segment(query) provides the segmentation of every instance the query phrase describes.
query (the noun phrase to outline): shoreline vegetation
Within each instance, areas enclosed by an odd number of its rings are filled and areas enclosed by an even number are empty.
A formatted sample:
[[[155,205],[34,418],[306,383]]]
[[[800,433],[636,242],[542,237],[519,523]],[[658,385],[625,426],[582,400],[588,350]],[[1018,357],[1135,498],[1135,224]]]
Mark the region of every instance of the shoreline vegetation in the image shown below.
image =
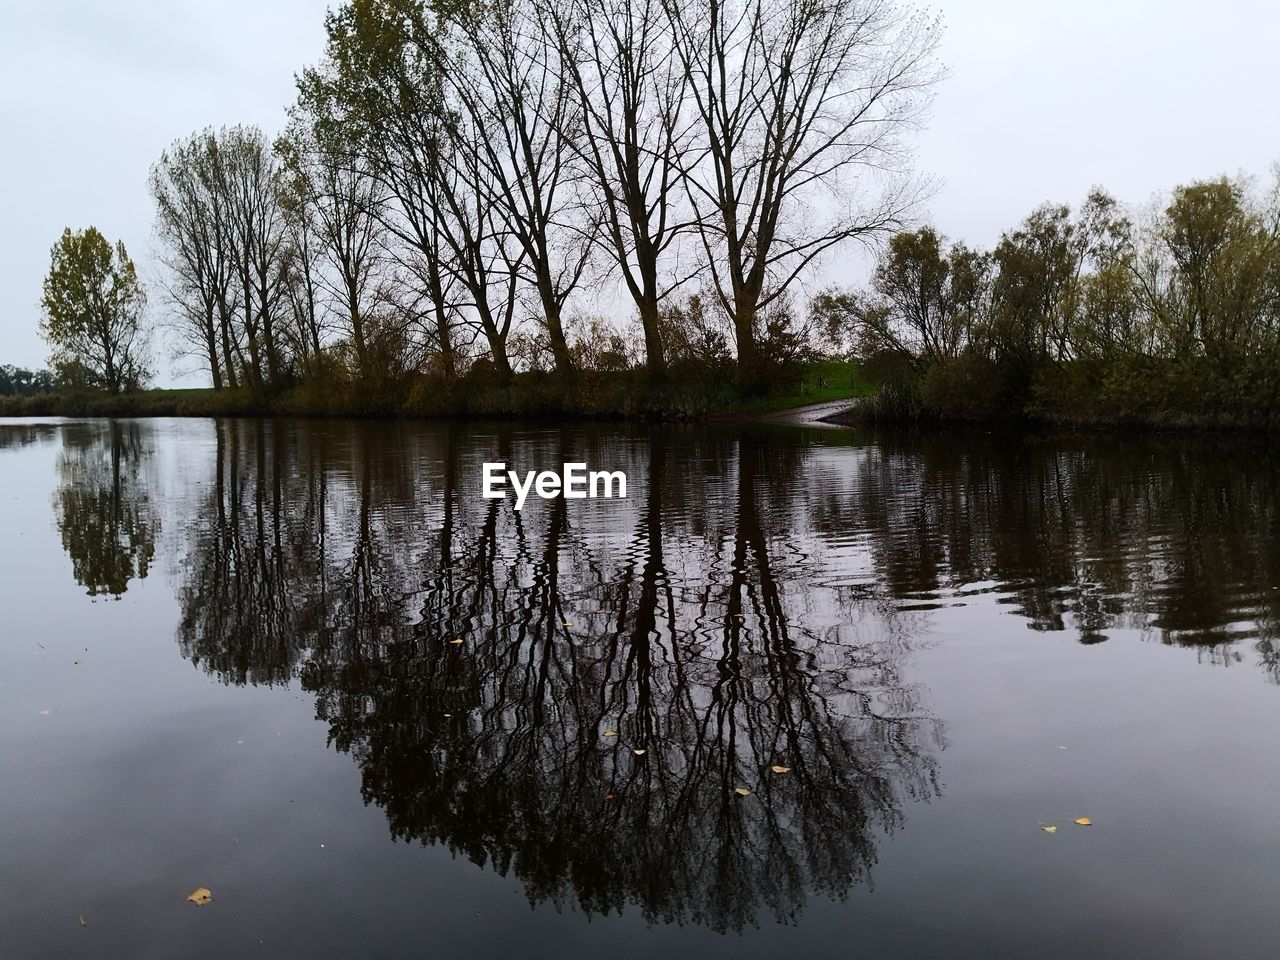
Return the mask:
[[[45,416],[89,417],[214,416],[271,416],[324,418],[521,419],[554,418],[665,421],[753,418],[820,403],[871,397],[876,387],[863,378],[856,363],[833,361],[804,365],[795,381],[756,395],[742,395],[729,376],[696,383],[650,383],[642,371],[582,372],[566,383],[551,373],[519,373],[506,386],[474,375],[450,384],[421,378],[408,387],[376,393],[359,384],[345,384],[345,389],[316,390],[307,384],[269,394],[244,389],[216,391],[210,388],[140,390],[112,395],[99,390],[0,397],[0,417]]]

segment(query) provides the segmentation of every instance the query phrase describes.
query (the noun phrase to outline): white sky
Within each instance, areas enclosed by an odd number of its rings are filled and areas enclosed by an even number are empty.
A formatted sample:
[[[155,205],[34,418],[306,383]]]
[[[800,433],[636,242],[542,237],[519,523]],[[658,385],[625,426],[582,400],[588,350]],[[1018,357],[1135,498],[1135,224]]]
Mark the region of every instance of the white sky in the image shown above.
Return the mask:
[[[1280,5],[1259,0],[1076,0],[952,0],[941,7],[946,27],[940,55],[950,74],[939,89],[928,128],[919,140],[918,167],[942,183],[922,216],[951,236],[985,247],[1044,200],[1078,202],[1094,183],[1135,204],[1188,179],[1244,172],[1264,176],[1280,155]],[[64,227],[95,225],[111,239],[121,238],[147,275],[150,264],[152,212],[146,189],[147,168],[171,141],[207,124],[256,123],[274,134],[293,95],[293,73],[322,52],[324,0],[115,0],[110,4],[80,0],[6,0],[0,57],[0,362],[43,367],[48,352],[36,332],[40,286],[50,248]],[[159,384],[175,381],[161,357]]]

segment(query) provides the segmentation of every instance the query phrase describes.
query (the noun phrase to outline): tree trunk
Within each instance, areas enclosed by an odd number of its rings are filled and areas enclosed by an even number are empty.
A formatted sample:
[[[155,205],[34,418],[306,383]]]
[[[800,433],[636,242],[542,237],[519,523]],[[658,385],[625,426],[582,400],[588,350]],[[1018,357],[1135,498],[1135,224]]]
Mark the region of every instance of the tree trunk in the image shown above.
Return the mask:
[[[756,309],[754,304],[749,305],[741,297],[734,313],[734,326],[739,386],[748,393],[754,394],[763,392],[767,385],[762,354],[756,341],[755,330]]]
[[[499,381],[504,385],[510,384],[514,376],[507,350],[506,338],[495,332],[491,333],[486,333],[490,348],[491,357]]]
[[[558,305],[552,305],[547,311],[545,320],[553,354],[555,371],[563,376],[570,377],[576,372],[571,353],[564,332]]]
[[[442,371],[446,379],[451,381],[456,378],[456,357],[448,322],[448,315],[443,306],[437,303],[435,310],[437,333]]]
[[[218,353],[212,316],[210,314],[206,328],[206,347],[210,365],[211,377],[214,390],[220,392],[223,388],[223,384],[220,366],[218,359]]]
[[[652,380],[664,379],[666,372],[665,355],[660,332],[660,312],[656,296],[646,296],[644,302],[639,305],[640,319],[645,338],[646,360],[646,371]]]
[[[223,366],[226,373],[227,383],[230,388],[234,390],[239,386],[234,355],[230,335],[231,321],[230,312],[226,307],[224,302],[219,306],[219,313],[223,358]]]

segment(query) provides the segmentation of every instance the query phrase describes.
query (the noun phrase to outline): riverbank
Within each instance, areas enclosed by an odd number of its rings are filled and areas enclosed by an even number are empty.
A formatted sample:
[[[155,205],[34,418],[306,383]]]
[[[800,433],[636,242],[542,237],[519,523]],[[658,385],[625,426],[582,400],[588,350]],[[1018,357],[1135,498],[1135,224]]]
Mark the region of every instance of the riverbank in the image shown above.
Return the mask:
[[[423,377],[382,387],[346,382],[322,385],[311,382],[269,393],[244,389],[155,389],[113,396],[88,392],[0,398],[0,416],[133,417],[288,416],[292,417],[548,419],[578,419],[676,421],[770,417],[796,408],[869,396],[876,390],[853,363],[833,361],[805,366],[794,380],[762,395],[744,395],[733,383],[731,374],[704,376],[697,380],[653,383],[640,371],[583,372],[569,382],[546,373],[521,373],[506,387],[475,376],[448,383]]]
[[[1231,363],[1198,358],[1135,356],[1107,359],[1095,358],[1020,366],[969,355],[921,366],[870,362],[864,375],[881,384],[872,396],[842,417],[846,422],[866,425],[946,427],[950,425],[1035,427],[1046,426],[1085,429],[1191,430],[1208,431],[1276,431],[1280,426],[1280,354],[1243,356]]]

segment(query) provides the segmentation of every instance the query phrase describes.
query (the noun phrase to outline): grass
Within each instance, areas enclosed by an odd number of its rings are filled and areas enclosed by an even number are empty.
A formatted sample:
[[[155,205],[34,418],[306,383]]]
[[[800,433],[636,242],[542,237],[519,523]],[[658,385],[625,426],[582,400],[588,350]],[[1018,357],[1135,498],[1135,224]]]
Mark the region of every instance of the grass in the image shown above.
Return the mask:
[[[818,403],[871,396],[878,388],[863,377],[858,364],[845,361],[829,361],[808,366],[799,385],[781,388],[762,397],[741,400],[725,408],[724,413],[748,416],[771,414]]]

